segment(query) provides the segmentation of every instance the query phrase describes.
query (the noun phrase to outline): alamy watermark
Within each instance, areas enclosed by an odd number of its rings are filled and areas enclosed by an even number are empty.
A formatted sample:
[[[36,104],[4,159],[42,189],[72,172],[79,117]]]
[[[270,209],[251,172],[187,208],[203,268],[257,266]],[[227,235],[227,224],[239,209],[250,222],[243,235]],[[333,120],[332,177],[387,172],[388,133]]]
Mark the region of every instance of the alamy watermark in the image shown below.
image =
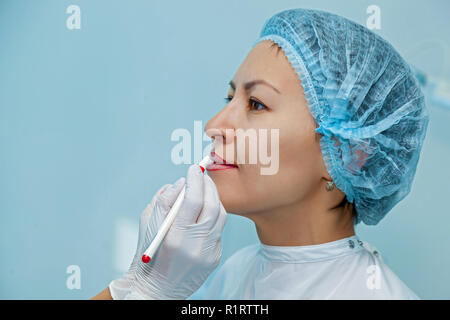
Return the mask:
[[[72,30],[77,29],[81,29],[81,10],[79,6],[77,5],[69,5],[66,10],[66,13],[71,15],[67,18],[66,23],[66,25],[67,29]]]
[[[77,265],[69,265],[66,270],[66,274],[67,273],[71,275],[66,279],[66,285],[67,289],[71,290],[76,289],[81,289],[81,270],[79,266]]]
[[[375,5],[371,5],[367,7],[366,12],[369,15],[366,21],[366,26],[369,30],[373,30],[375,29],[380,30],[381,28],[381,10],[379,6]]]
[[[380,289],[381,287],[381,271],[379,266],[377,265],[371,265],[367,267],[366,272],[366,273],[370,275],[367,277],[366,285],[369,290]]]
[[[260,169],[261,175],[273,175],[277,173],[279,168],[279,129],[258,129],[252,128],[244,129],[240,128],[234,129],[222,129],[210,128],[205,133],[202,129],[202,121],[194,121],[194,136],[192,137],[190,131],[184,128],[179,128],[174,130],[171,135],[171,141],[179,142],[171,149],[171,159],[174,164],[190,164],[199,162],[205,156],[213,151],[220,155],[226,155],[226,162],[232,161],[235,165],[244,164],[258,164],[262,165]],[[203,141],[211,141],[211,137],[214,137],[214,141],[203,148]],[[194,157],[192,160],[192,145],[193,143]]]

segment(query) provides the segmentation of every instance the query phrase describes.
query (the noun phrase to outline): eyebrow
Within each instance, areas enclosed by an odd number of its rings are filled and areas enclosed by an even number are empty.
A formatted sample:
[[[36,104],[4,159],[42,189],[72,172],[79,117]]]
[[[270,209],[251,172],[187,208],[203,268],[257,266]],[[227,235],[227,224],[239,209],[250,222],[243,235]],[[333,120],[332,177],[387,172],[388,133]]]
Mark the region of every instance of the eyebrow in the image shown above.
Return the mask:
[[[266,81],[261,79],[256,80],[250,81],[244,84],[244,89],[247,91],[251,89],[254,86],[258,84],[262,84],[267,86],[271,88],[279,94],[280,94],[280,91],[272,85]],[[234,89],[232,90],[236,90],[236,87],[233,81],[231,80],[229,83],[229,85]]]

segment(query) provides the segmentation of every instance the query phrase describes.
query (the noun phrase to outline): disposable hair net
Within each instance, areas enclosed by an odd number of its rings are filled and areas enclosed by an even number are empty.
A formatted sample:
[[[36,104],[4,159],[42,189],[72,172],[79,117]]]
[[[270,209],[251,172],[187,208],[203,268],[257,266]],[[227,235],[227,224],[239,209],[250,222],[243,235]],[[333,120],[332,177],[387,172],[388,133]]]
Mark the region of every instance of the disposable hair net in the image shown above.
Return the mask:
[[[354,203],[357,213],[356,225],[361,221],[368,225],[375,225],[401,200],[409,193],[427,128],[428,118],[423,95],[411,67],[387,41],[361,25],[334,14],[316,10],[293,9],[279,12],[266,21],[258,38],[254,45],[263,40],[272,40],[281,48],[301,81],[310,111],[319,127],[315,130],[321,134],[320,145],[326,167],[336,186],[345,193],[348,201]]]

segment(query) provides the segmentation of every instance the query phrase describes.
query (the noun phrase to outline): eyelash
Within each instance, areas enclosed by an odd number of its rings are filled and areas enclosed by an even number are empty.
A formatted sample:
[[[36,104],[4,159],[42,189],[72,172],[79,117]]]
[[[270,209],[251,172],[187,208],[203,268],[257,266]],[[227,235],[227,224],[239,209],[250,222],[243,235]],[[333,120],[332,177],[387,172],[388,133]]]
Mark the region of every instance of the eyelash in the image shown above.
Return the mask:
[[[264,109],[268,109],[264,104],[260,102],[253,98],[251,98],[249,99],[250,105],[250,109],[256,111],[260,111]],[[251,104],[253,103],[257,104],[263,107],[263,109],[259,109],[259,110],[252,109],[253,105]],[[233,97],[228,97],[224,98],[225,102],[228,103],[232,100]]]

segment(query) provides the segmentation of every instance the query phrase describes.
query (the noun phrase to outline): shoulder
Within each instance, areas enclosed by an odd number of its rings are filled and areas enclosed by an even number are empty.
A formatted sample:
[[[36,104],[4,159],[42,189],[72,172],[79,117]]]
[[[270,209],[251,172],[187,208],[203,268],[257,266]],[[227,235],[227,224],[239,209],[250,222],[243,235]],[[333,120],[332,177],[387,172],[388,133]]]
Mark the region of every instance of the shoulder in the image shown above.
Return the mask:
[[[380,251],[368,242],[363,242],[364,249],[358,254],[356,262],[351,269],[352,276],[345,286],[335,293],[343,298],[364,299],[399,300],[415,300],[420,299],[391,269],[383,260]]]
[[[416,300],[420,299],[392,270],[392,269],[381,260],[379,252],[377,258],[381,261],[375,265],[377,266],[372,267],[372,277],[374,278],[371,283],[377,284],[376,279],[378,276],[380,279],[378,286],[374,286],[376,290],[378,287],[380,299],[405,300]]]

